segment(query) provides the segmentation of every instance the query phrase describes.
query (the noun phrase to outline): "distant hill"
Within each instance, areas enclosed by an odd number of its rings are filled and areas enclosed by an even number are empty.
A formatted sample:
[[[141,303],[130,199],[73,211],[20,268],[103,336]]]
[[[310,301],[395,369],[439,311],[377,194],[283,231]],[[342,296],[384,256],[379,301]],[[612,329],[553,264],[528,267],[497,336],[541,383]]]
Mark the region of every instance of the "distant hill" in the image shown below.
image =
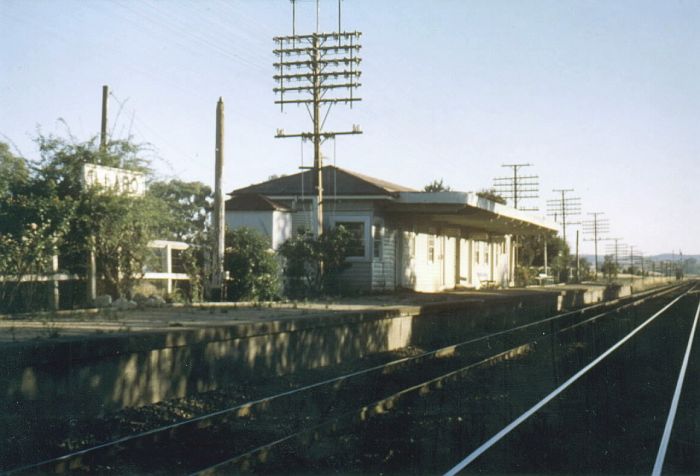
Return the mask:
[[[680,259],[679,254],[660,254],[658,255],[644,256],[647,261],[651,260],[656,262],[665,261],[679,261]],[[693,259],[700,264],[700,255],[687,255],[683,254],[683,262],[689,259]],[[591,263],[593,263],[595,259],[595,256],[591,254],[582,254],[581,257],[587,259]],[[602,262],[606,253],[601,252],[598,256],[599,262]],[[619,258],[622,260],[629,256],[620,253]]]
[[[691,274],[700,275],[700,255],[684,255],[682,257],[684,264],[684,272],[687,274]],[[656,263],[663,262],[680,262],[680,256],[677,254],[672,254],[664,254],[645,256],[645,262],[652,261]],[[628,266],[628,255],[620,254],[618,258],[621,266]],[[592,265],[595,261],[595,256],[586,254],[580,256],[585,259]],[[599,267],[604,261],[604,255],[602,252],[598,257],[598,261]],[[635,255],[635,261],[638,259]]]

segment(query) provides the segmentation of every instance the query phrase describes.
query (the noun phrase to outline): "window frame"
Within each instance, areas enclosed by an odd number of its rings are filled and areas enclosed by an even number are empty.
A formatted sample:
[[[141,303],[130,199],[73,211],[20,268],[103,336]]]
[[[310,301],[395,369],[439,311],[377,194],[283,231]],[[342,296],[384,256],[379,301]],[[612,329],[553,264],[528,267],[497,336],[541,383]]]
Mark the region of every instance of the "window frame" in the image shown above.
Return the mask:
[[[371,221],[369,216],[362,216],[341,215],[331,218],[331,223],[333,228],[346,223],[360,223],[364,225],[363,238],[364,252],[364,256],[350,256],[346,257],[346,261],[351,262],[363,262],[371,260],[371,254],[370,245],[372,236],[371,235]]]
[[[437,232],[435,228],[429,227],[427,235],[427,247],[426,252],[427,262],[431,263],[435,263],[436,253],[436,236]]]
[[[372,259],[383,260],[384,256],[384,250],[383,243],[385,234],[385,230],[384,221],[375,217],[372,229]]]

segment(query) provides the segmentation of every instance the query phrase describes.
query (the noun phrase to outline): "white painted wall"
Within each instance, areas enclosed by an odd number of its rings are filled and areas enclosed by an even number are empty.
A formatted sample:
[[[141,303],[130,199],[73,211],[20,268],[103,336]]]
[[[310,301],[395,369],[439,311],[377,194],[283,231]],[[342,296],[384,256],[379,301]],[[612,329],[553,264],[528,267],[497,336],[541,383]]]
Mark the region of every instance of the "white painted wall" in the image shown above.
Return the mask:
[[[269,238],[273,250],[277,250],[282,243],[292,236],[292,220],[290,214],[286,212],[276,211],[226,211],[226,224],[229,229],[235,229],[243,227],[248,227],[259,231]]]

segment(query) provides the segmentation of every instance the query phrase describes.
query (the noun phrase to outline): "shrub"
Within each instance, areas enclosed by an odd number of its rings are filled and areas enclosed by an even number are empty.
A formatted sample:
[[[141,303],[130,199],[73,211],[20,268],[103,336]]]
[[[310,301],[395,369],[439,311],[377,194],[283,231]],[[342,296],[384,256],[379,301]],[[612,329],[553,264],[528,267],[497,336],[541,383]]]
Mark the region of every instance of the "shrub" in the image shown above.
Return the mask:
[[[229,272],[229,278],[227,282],[227,298],[234,301],[243,300],[269,300],[277,298],[279,294],[279,266],[274,254],[270,248],[269,239],[256,230],[244,227],[231,231],[227,231],[225,239],[225,270]]]
[[[301,298],[321,294],[336,294],[340,291],[339,278],[341,273],[350,266],[346,259],[353,235],[343,227],[339,226],[324,233],[317,239],[309,231],[302,231],[288,240],[280,247],[279,252],[285,261],[284,271],[286,294],[293,298]]]

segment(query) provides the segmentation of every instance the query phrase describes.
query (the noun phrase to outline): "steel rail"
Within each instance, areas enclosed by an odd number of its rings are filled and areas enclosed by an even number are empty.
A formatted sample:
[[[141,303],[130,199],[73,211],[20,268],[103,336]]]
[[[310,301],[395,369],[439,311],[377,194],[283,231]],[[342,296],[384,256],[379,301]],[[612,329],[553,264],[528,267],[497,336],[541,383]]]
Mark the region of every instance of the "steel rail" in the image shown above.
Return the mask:
[[[409,394],[418,391],[424,393],[428,393],[432,387],[439,388],[441,383],[451,378],[455,378],[473,369],[489,363],[507,359],[522,350],[526,350],[531,347],[531,343],[525,343],[501,352],[447,373],[423,382],[409,386],[391,395],[333,417],[330,419],[287,435],[274,441],[258,447],[190,474],[190,476],[206,476],[215,474],[217,470],[240,462],[249,461],[259,453],[263,453],[278,445],[313,431],[322,430],[335,425],[343,419],[349,418],[358,415],[362,418],[384,412],[394,407],[397,401]]]
[[[83,457],[102,450],[122,447],[126,444],[135,442],[162,433],[170,432],[215,418],[233,415],[248,414],[254,407],[267,405],[271,402],[303,392],[346,381],[353,378],[385,370],[394,367],[398,367],[413,362],[417,363],[435,358],[441,358],[444,354],[452,353],[458,348],[484,341],[531,327],[571,316],[582,315],[589,311],[600,307],[614,307],[613,309],[596,315],[583,322],[589,322],[628,306],[635,305],[654,297],[663,295],[676,289],[678,285],[674,284],[658,289],[654,289],[632,296],[594,304],[580,309],[570,311],[486,335],[478,337],[413,356],[405,357],[393,361],[317,382],[312,384],[216,411],[178,422],[120,438],[63,455],[9,470],[6,475],[18,474],[51,466],[64,465],[77,458]],[[615,308],[614,306],[625,300],[633,301]],[[543,331],[539,338],[549,335],[548,331]]]
[[[334,427],[339,421],[358,415],[365,418],[391,409],[401,398],[416,391],[428,393],[431,387],[440,388],[441,383],[453,378],[457,378],[461,375],[473,369],[492,362],[507,360],[510,356],[519,355],[520,351],[529,349],[539,338],[548,335],[544,333],[536,339],[523,343],[460,368],[408,387],[387,397],[365,405],[358,409],[354,409],[335,416],[330,419],[294,432],[275,440],[192,473],[189,476],[209,476],[215,474],[226,467],[234,465],[248,465],[259,454],[265,454],[276,446],[312,432]],[[621,308],[636,305],[637,301],[632,304],[626,304],[610,311],[598,314],[580,323],[561,329],[555,333],[563,333],[575,328],[584,323],[590,323]],[[678,288],[676,284],[660,292],[657,288],[658,295],[663,295]],[[537,322],[549,321],[557,315]],[[650,298],[648,296],[638,301],[642,302]],[[569,315],[579,311],[572,311],[564,314]],[[599,307],[603,302],[590,307]],[[528,327],[528,325],[519,327]]]
[[[629,340],[635,335],[690,292],[690,289],[674,299],[613,345],[591,362],[585,366],[568,379],[561,385],[490,438],[457,464],[444,474],[446,476],[454,476],[471,463],[530,417],[555,398]]]
[[[681,367],[675,389],[661,441],[655,462],[652,472],[652,476],[660,476],[662,471],[668,446],[672,432],[685,377],[691,352],[693,346],[694,338],[698,322],[698,318],[700,314],[700,301],[695,315]]]

